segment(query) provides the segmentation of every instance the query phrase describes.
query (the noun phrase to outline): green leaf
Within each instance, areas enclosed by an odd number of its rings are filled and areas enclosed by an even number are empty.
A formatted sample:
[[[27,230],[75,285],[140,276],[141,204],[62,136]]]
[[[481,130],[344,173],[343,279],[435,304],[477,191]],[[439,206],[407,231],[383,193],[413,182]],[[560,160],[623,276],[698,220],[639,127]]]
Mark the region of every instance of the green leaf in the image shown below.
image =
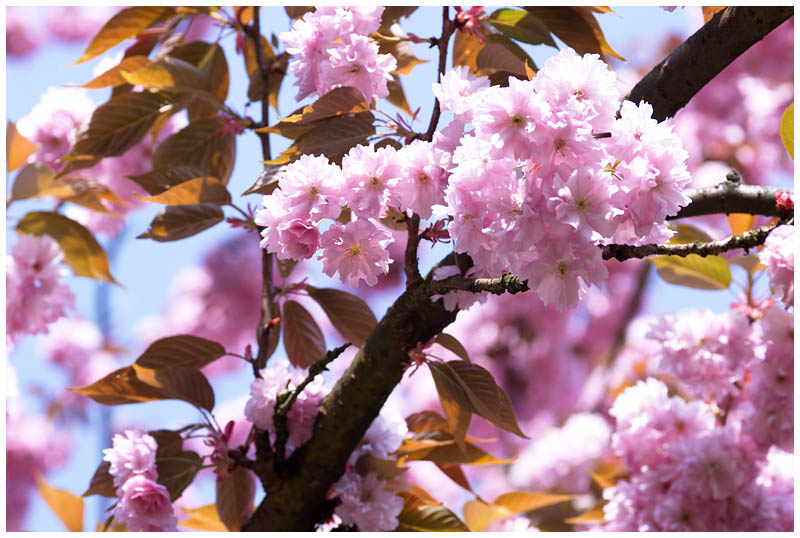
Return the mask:
[[[452,396],[460,406],[466,410],[481,416],[496,426],[527,439],[520,429],[514,416],[508,396],[496,383],[489,372],[478,365],[461,361],[452,361],[448,362],[429,362],[432,373],[436,371],[440,378],[449,380],[447,388],[452,391]]]
[[[169,205],[182,205],[206,203],[211,203],[221,205],[227,205],[231,203],[231,198],[230,194],[224,185],[215,178],[207,177],[197,177],[177,185],[157,195],[149,197],[139,197],[140,200],[154,202]]]
[[[791,103],[782,114],[780,126],[780,132],[781,138],[786,149],[793,161],[794,138],[793,103]]]
[[[65,490],[59,489],[49,485],[44,480],[40,475],[36,477],[37,488],[41,496],[63,524],[69,532],[83,532],[83,523],[84,501],[79,497]]]
[[[214,393],[204,375],[196,369],[188,368],[178,368],[167,370],[151,370],[134,365],[118,369],[92,384],[82,387],[74,387],[67,389],[87,396],[104,405],[118,405],[170,399],[177,399],[185,401],[197,407],[210,410],[214,407]]]
[[[154,342],[136,359],[135,363],[141,367],[153,369],[190,368],[201,368],[225,355],[226,351],[224,347],[216,342],[192,335],[178,335],[159,339]]]
[[[79,64],[87,61],[101,54],[121,42],[134,37],[143,30],[157,23],[172,17],[176,13],[173,8],[165,6],[139,6],[126,8],[120,11],[107,21],[90,43],[85,52],[74,64]]]
[[[184,527],[196,530],[218,532],[225,532],[229,529],[220,521],[217,511],[216,504],[213,503],[193,509],[181,508],[189,517],[189,519],[178,522],[178,525]]]
[[[90,89],[99,89],[109,87],[114,87],[127,84],[126,80],[122,74],[123,71],[132,72],[137,71],[146,67],[152,63],[145,55],[136,55],[123,58],[119,64],[107,70],[90,81],[78,87]]]
[[[207,176],[204,172],[197,167],[189,166],[177,166],[167,168],[155,169],[141,175],[125,176],[135,182],[150,194],[155,195],[159,194],[175,186],[195,178]]]
[[[166,169],[177,166],[189,166],[201,170],[203,174],[217,178],[226,186],[233,168],[236,154],[236,136],[232,133],[223,134],[221,120],[216,117],[200,119],[191,123],[162,142],[156,150],[153,159],[153,169]]]
[[[541,20],[522,10],[510,9],[498,9],[492,13],[488,20],[495,28],[509,38],[535,45],[543,44],[556,48],[558,47],[552,38],[550,31],[547,27]]]
[[[111,498],[116,498],[116,489],[113,482],[113,477],[109,474],[110,465],[110,461],[101,461],[90,481],[90,484],[87,490],[81,495],[84,497],[91,495],[98,495]]]
[[[471,362],[467,351],[461,343],[453,336],[447,333],[439,333],[434,340],[434,343],[438,344],[456,355],[466,362]]]
[[[323,357],[326,351],[324,337],[318,325],[309,312],[298,302],[290,300],[284,303],[281,312],[281,318],[284,333],[283,338],[284,345],[289,361],[295,366],[306,368]]]
[[[365,301],[354,295],[340,290],[327,288],[323,289],[306,286],[309,296],[317,302],[323,309],[333,325],[343,338],[356,346],[361,347],[377,325],[378,321]]]
[[[224,220],[224,214],[222,210],[217,204],[207,203],[198,204],[166,206],[153,219],[147,232],[141,234],[136,238],[150,238],[156,241],[163,242],[173,241],[192,236],[205,230]]]
[[[549,7],[527,6],[523,8],[543,23],[549,30],[580,55],[588,53],[599,54],[603,56],[613,56],[623,60],[625,59],[615,52],[607,42],[595,18],[591,8],[577,7]]]
[[[692,288],[711,290],[727,289],[731,282],[731,276],[729,264],[723,256],[710,256],[702,257],[696,254],[691,254],[685,257],[677,256],[661,256],[647,259],[657,267],[658,273],[662,279],[670,283]],[[712,240],[710,236],[698,228],[684,224],[677,224],[677,234],[670,239],[670,244],[683,244],[695,242],[707,242]]]
[[[445,507],[440,505],[410,505],[407,502],[402,511],[398,516],[398,531],[405,531],[432,532],[463,532],[469,530],[465,524],[451,511]]]
[[[167,56],[140,69],[133,71],[125,70],[121,71],[121,75],[128,83],[141,86],[147,89],[162,90],[185,90],[210,92],[210,83],[205,73],[190,63],[174,57]]]
[[[374,117],[370,112],[361,112],[356,114],[338,116],[318,121],[312,130],[298,138],[293,146],[302,154],[323,155],[333,162],[338,164],[343,156],[353,147],[360,144],[366,143],[368,137],[375,134]]]
[[[129,92],[113,97],[94,111],[87,128],[79,130],[75,144],[68,158],[82,159],[86,156],[119,156],[142,140],[160,115],[172,111],[173,105],[165,96],[153,93]],[[59,175],[64,175],[63,170]]]
[[[20,167],[27,161],[28,157],[36,151],[37,146],[19,133],[17,130],[14,122],[8,121],[7,126],[6,148],[7,152],[7,171],[10,172]]]
[[[47,235],[54,239],[64,253],[64,262],[71,267],[76,276],[80,276],[102,280],[112,283],[117,284],[110,272],[107,255],[91,233],[81,224],[58,213],[38,211],[26,214],[17,225],[17,231],[24,233],[28,233],[39,236]]]
[[[232,472],[224,476],[217,475],[216,486],[216,507],[219,518],[228,530],[234,532],[239,532],[242,526],[249,519],[253,512],[253,502],[256,491],[256,478],[252,472],[242,467],[235,467]]]

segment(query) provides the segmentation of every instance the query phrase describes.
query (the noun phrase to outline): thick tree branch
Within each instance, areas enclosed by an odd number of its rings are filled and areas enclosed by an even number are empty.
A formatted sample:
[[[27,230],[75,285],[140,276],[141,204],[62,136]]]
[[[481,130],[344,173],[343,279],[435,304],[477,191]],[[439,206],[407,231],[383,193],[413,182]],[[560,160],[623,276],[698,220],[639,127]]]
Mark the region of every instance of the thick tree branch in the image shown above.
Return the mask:
[[[793,16],[793,6],[765,7],[738,7],[728,7],[721,11],[650,71],[628,94],[627,99],[637,104],[643,99],[653,106],[653,117],[660,121],[673,116],[704,86],[740,55],[778,26]]]
[[[331,485],[343,474],[348,459],[379,412],[391,392],[400,381],[409,362],[408,350],[416,346],[417,342],[427,342],[455,320],[456,312],[446,311],[441,300],[432,302],[422,284],[408,288],[388,310],[342,377],[322,403],[310,441],[296,450],[287,461],[284,479],[264,483],[267,495],[243,530],[254,531],[312,531]]]
[[[467,291],[475,293],[488,292],[497,295],[501,295],[505,293],[514,294],[529,291],[527,281],[523,281],[519,277],[506,272],[499,278],[468,278],[461,275],[456,275],[440,280],[426,281],[425,287],[428,293],[432,295],[444,294],[453,291]]]
[[[410,285],[388,310],[341,378],[322,403],[311,439],[288,458],[283,471],[272,479],[263,472],[258,472],[267,495],[242,530],[255,531],[311,531],[317,522],[330,513],[330,501],[326,500],[331,486],[342,476],[349,458],[394,388],[400,381],[409,363],[408,351],[419,342],[427,342],[454,321],[457,311],[447,311],[441,300],[432,301],[430,297],[432,278],[430,274],[425,279]],[[654,104],[656,118],[661,119],[674,115],[697,91],[737,56],[792,14],[791,7],[767,8],[736,8],[726,9],[671,55],[632,90],[629,99],[637,102],[643,99]],[[444,7],[443,35],[439,41],[439,72],[444,73],[448,41],[455,28]],[[431,140],[441,113],[437,101],[427,132],[419,138]],[[725,191],[724,211],[740,212],[730,192]],[[706,192],[698,198],[710,199],[721,195]],[[454,264],[452,254],[442,264]],[[701,202],[697,204],[709,203],[707,211],[718,202]],[[469,286],[488,287],[472,282]],[[689,209],[679,215],[688,217]],[[259,460],[256,467],[263,468]]]
[[[782,190],[778,188],[740,184],[738,177],[734,172],[729,174],[727,180],[712,187],[696,189],[690,189],[685,192],[691,201],[688,205],[680,210],[677,215],[667,218],[671,220],[682,218],[715,214],[743,213],[775,217],[780,216],[776,196]]]
[[[642,258],[653,255],[672,255],[685,257],[691,254],[697,254],[701,256],[717,255],[730,250],[741,248],[746,252],[750,249],[763,244],[769,234],[778,226],[787,223],[782,220],[777,223],[746,232],[740,235],[733,235],[725,239],[707,242],[698,242],[682,244],[651,244],[638,246],[614,244],[603,246],[603,259],[609,259],[614,258],[621,261],[633,258]],[[793,218],[788,222],[793,224]]]

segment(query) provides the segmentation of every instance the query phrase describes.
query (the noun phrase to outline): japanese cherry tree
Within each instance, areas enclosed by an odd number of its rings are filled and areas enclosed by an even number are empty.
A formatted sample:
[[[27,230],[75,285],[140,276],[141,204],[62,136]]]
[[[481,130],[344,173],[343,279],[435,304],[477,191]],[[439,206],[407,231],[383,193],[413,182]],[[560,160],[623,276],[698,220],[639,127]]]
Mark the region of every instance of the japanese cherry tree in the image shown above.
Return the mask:
[[[49,88],[26,115],[8,121],[6,303],[7,364],[7,530],[21,530],[32,495],[40,495],[69,530],[84,530],[84,498],[105,497],[102,516],[87,530],[387,531],[793,531],[794,242],[793,229],[793,7],[696,7],[700,28],[684,42],[648,42],[648,70],[631,67],[597,22],[608,7],[151,7],[48,9],[48,38],[88,42],[76,64],[96,62],[95,77],[81,85]],[[149,242],[153,261],[174,243],[217,226],[231,229],[226,241],[209,247],[200,264],[176,274],[164,309],[132,327],[110,328],[103,293],[115,285],[113,249],[124,248],[121,231],[134,211],[162,207],[135,241]],[[194,421],[115,427],[101,452],[81,451],[97,470],[72,488],[53,487],[44,476],[72,456],[63,435],[99,406],[150,406],[163,399],[194,407]],[[14,351],[31,338],[48,367],[68,380],[38,414],[17,378]],[[648,290],[660,279],[676,289],[729,290],[725,310],[702,303],[660,315]],[[9,8],[6,33],[8,58],[20,58],[44,42]],[[98,322],[77,315],[77,297],[65,276],[97,280]],[[423,104],[406,97],[408,75],[425,61],[438,66]],[[219,378],[248,372],[238,399],[219,404],[213,386]],[[426,38],[411,22],[420,10],[437,19],[437,34]],[[237,154],[237,139],[258,138],[261,155]],[[236,159],[259,163],[258,177],[237,177]],[[278,94],[293,93],[294,111],[278,110]],[[545,62],[534,63],[530,46],[550,47]],[[281,11],[291,20],[285,29],[271,23],[271,14]],[[232,91],[239,72],[248,83],[241,94]],[[670,17],[669,9],[652,8],[654,17]]]

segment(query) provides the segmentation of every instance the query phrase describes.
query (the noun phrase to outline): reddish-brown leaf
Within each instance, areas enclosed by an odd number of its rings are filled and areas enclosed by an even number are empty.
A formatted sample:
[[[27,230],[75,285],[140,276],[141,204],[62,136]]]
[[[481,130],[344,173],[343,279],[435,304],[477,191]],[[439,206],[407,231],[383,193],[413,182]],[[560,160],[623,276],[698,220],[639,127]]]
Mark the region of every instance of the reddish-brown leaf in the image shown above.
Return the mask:
[[[318,325],[309,312],[298,302],[291,300],[284,302],[281,313],[281,320],[283,327],[283,341],[290,362],[295,366],[306,368],[323,357],[326,351],[324,337]]]

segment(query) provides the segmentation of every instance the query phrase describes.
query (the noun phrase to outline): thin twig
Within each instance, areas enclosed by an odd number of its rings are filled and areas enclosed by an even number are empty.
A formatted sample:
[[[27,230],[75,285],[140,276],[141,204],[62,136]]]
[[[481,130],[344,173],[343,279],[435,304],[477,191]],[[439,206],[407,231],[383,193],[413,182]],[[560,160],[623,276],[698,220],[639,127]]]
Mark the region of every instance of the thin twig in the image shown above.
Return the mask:
[[[777,227],[788,222],[780,221],[774,224],[763,226],[757,229],[748,231],[740,235],[732,235],[725,239],[707,242],[697,242],[682,244],[651,244],[638,246],[615,244],[602,246],[603,251],[602,255],[604,260],[614,258],[621,261],[633,258],[642,258],[653,255],[671,255],[684,257],[693,254],[702,256],[717,255],[734,249],[743,248],[746,254],[749,249],[763,244],[770,233]],[[788,223],[794,223],[792,218]]]
[[[527,280],[523,281],[519,277],[506,272],[499,278],[468,278],[461,275],[456,275],[440,280],[433,280],[426,282],[425,289],[431,295],[437,295],[447,293],[453,291],[467,291],[476,293],[487,292],[497,295],[507,293],[514,294],[529,291]]]
[[[291,392],[284,392],[278,395],[273,416],[273,423],[275,427],[276,435],[274,446],[274,450],[277,465],[282,465],[284,458],[285,446],[289,436],[288,427],[288,414],[296,400],[302,392],[313,380],[318,375],[325,371],[330,363],[341,355],[351,344],[346,342],[345,344],[327,352],[322,358],[311,365],[307,377]]]
[[[444,74],[446,67],[447,51],[450,37],[456,29],[455,23],[449,19],[449,7],[444,5],[443,10],[442,34],[437,43],[439,51],[439,57],[438,72],[439,76]],[[431,141],[439,120],[441,113],[439,101],[435,98],[434,108],[429,125],[424,137],[419,137],[425,140]],[[439,81],[437,76],[437,82]]]

